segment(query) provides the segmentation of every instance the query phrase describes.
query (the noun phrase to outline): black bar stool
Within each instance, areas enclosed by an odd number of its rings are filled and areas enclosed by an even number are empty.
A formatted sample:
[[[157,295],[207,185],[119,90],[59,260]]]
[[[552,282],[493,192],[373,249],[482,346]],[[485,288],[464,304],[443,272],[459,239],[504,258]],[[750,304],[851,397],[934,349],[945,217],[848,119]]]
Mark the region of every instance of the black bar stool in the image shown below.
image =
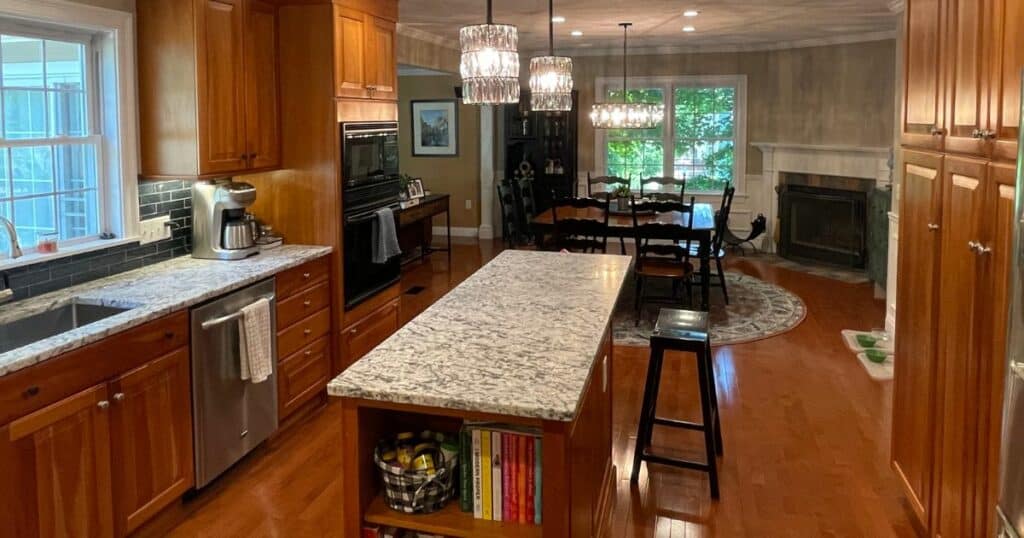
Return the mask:
[[[638,428],[631,479],[635,483],[638,479],[641,461],[703,471],[708,472],[712,499],[719,499],[719,491],[716,455],[721,456],[723,452],[709,331],[708,313],[704,312],[664,308],[660,310],[658,320],[650,339],[651,352]],[[697,360],[702,416],[702,424],[657,417],[656,410],[658,393],[660,385],[664,354],[666,350],[694,353]],[[688,461],[652,454],[650,448],[654,425],[695,430],[704,432],[707,459],[706,463]]]

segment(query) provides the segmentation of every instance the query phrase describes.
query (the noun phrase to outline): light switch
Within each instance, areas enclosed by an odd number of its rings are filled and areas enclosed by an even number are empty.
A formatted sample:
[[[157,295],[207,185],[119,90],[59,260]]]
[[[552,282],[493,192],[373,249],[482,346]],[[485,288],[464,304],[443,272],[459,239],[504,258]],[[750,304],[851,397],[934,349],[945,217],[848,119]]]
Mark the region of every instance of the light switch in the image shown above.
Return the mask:
[[[139,232],[140,230],[140,244],[146,244],[165,239],[171,238],[171,227],[166,225],[170,220],[169,216],[164,216],[153,218],[140,221]]]

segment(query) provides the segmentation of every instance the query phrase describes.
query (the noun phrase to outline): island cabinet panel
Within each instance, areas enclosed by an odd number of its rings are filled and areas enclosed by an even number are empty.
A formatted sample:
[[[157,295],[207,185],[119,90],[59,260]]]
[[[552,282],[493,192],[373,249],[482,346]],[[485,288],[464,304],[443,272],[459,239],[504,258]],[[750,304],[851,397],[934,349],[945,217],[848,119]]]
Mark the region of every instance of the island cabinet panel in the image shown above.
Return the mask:
[[[87,389],[13,422],[1,429],[0,448],[0,485],[5,493],[1,497],[4,532],[20,538],[72,536],[105,538],[114,536],[111,481],[109,394],[105,383]]]
[[[122,375],[111,383],[112,438],[116,525],[120,536],[131,532],[194,485],[190,368],[188,348],[183,348]]]

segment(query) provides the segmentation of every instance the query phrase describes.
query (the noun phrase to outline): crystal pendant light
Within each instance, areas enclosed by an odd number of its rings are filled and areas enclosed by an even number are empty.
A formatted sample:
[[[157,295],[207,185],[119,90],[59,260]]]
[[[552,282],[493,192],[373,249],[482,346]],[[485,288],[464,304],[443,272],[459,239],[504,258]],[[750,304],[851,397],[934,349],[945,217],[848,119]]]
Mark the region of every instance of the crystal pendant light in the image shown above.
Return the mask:
[[[554,55],[553,25],[553,0],[549,0],[549,54],[545,56],[532,57],[530,63],[530,77],[529,84],[531,92],[531,109],[535,111],[570,111],[572,107],[572,91],[573,87],[572,70],[572,60],[568,57]]]
[[[463,103],[468,104],[494,104],[517,103],[520,95],[519,74],[518,35],[517,28],[511,25],[493,24],[491,0],[487,0],[487,24],[467,26],[460,29],[461,59],[460,69],[463,86]]]
[[[627,102],[627,32],[632,23],[620,23],[624,33],[623,46],[623,103],[595,103],[592,107],[590,117],[595,128],[600,129],[642,129],[655,127],[664,120],[664,105]]]

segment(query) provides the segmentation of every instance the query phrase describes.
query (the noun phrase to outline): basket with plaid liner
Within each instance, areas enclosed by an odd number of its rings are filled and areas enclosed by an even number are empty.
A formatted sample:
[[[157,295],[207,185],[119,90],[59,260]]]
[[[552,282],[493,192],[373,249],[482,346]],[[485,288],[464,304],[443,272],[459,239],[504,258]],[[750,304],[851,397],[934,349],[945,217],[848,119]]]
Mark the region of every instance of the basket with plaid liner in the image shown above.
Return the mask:
[[[446,458],[439,452],[437,457],[441,460],[436,463],[436,473],[423,470],[406,469],[382,459],[382,452],[393,444],[394,439],[385,439],[378,443],[374,451],[374,461],[380,472],[384,485],[386,503],[392,509],[410,514],[435,512],[441,509],[455,496],[456,484],[455,473],[458,466],[457,457]]]

